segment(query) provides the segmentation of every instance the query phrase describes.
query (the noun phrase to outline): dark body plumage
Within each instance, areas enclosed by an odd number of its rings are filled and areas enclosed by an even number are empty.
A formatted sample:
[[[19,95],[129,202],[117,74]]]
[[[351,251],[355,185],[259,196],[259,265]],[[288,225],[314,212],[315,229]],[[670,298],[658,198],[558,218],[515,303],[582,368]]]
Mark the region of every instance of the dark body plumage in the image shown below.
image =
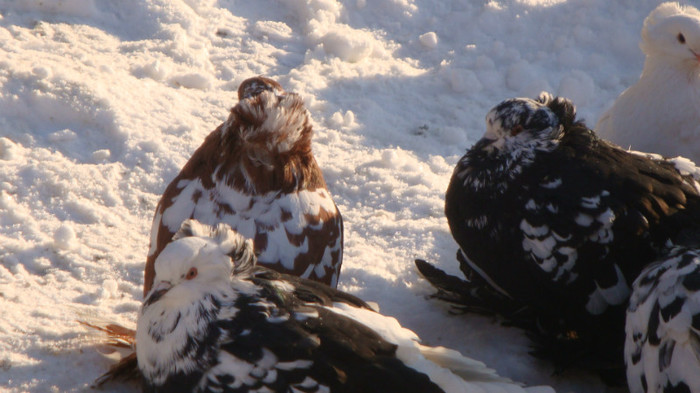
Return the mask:
[[[294,294],[279,291],[274,285],[275,281],[290,279],[291,275],[282,277],[266,268],[258,266],[248,280],[261,290],[254,296],[241,295],[231,306],[239,310],[235,319],[212,321],[206,336],[191,338],[191,346],[202,349],[201,358],[209,360],[201,363],[202,371],[170,376],[165,384],[158,386],[147,384],[143,392],[246,392],[266,388],[276,392],[284,392],[294,386],[300,391],[316,392],[320,385],[327,386],[335,392],[442,392],[427,376],[407,367],[395,357],[396,346],[384,340],[372,330],[349,319],[336,315],[320,306],[331,306],[337,292],[318,293],[322,286],[308,287],[309,281],[298,282]],[[209,379],[206,388],[195,390],[204,371],[216,366],[217,351],[224,351],[240,360],[253,364],[264,363],[268,351],[274,355],[277,362],[297,363],[305,367],[264,371],[269,375],[257,375],[238,389],[229,386],[234,380],[226,371]],[[344,296],[339,300],[367,307],[359,299]],[[212,318],[223,305],[213,298]],[[309,306],[300,301],[301,296],[316,304]],[[270,323],[271,317],[285,320]],[[308,313],[317,313],[317,317],[308,318]]]
[[[447,298],[464,304],[469,309],[502,313],[515,324],[526,328],[539,339],[541,354],[553,357],[560,368],[574,362],[594,361],[591,367],[621,367],[624,315],[632,282],[646,265],[667,251],[669,244],[691,238],[700,218],[698,185],[690,174],[678,170],[677,165],[695,171],[695,167],[682,159],[670,160],[648,154],[629,152],[599,138],[575,117],[575,108],[570,101],[543,94],[537,100],[513,99],[502,102],[487,115],[487,133],[459,160],[446,193],[445,211],[451,231],[461,250],[460,268],[471,281],[452,282],[445,288],[446,279],[423,262],[417,262],[424,275],[450,294]]]
[[[213,228],[188,219],[156,260],[154,286],[145,300],[139,318],[137,332],[137,356],[146,392],[330,392],[502,392],[525,393],[521,386],[497,375],[481,363],[448,349],[420,345],[414,332],[401,327],[395,319],[378,314],[358,298],[313,281],[272,271],[264,267],[256,267],[252,243],[223,223]]]

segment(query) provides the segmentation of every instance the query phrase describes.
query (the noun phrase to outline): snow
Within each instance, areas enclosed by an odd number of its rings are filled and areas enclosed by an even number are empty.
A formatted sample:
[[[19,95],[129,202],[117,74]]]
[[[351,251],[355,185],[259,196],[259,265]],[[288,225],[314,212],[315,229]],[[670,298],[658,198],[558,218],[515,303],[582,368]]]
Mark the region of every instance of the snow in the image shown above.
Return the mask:
[[[91,382],[112,363],[101,354],[100,336],[77,324],[76,319],[97,318],[133,326],[142,297],[142,282],[152,216],[160,194],[208,133],[226,119],[240,81],[261,73],[302,95],[315,123],[314,152],[345,221],[345,257],[339,287],[379,306],[382,312],[418,333],[425,344],[446,346],[482,361],[502,375],[532,385],[550,384],[560,392],[600,392],[606,390],[595,376],[577,370],[553,376],[554,366],[528,356],[528,340],[520,331],[500,326],[496,320],[472,315],[450,315],[448,306],[426,298],[434,291],[414,270],[413,258],[421,257],[456,275],[455,244],[443,215],[444,193],[457,160],[483,134],[485,113],[502,99],[535,94],[544,89],[573,98],[590,126],[623,90],[638,79],[644,58],[638,46],[643,18],[661,2],[654,0],[493,0],[480,2],[463,0],[206,0],[127,0],[111,2],[90,0],[0,0],[0,310],[0,392],[76,392],[90,390]],[[104,391],[132,392],[134,385],[110,384]]]

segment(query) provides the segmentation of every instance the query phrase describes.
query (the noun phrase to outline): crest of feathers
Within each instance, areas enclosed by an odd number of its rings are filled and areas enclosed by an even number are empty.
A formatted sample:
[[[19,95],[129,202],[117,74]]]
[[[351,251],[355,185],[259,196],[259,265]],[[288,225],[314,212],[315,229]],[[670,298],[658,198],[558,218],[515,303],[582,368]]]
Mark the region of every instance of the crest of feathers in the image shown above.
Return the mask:
[[[308,112],[305,108],[303,100],[297,93],[286,93],[277,82],[268,78],[258,77],[243,82],[239,88],[239,103],[231,109],[229,117],[216,132],[209,136],[200,149],[221,153],[209,158],[215,161],[212,165],[217,179],[224,182],[230,186],[248,193],[261,194],[276,190],[287,192],[305,188],[326,187],[324,180],[316,171],[317,166],[311,150],[312,127]]]
[[[174,235],[172,241],[188,237],[202,237],[211,238],[220,248],[223,254],[230,256],[235,263],[232,270],[233,274],[238,274],[245,271],[249,271],[256,263],[256,256],[252,240],[245,238],[231,229],[227,224],[220,223],[215,226],[209,226],[195,220],[186,220],[181,226],[180,230]]]

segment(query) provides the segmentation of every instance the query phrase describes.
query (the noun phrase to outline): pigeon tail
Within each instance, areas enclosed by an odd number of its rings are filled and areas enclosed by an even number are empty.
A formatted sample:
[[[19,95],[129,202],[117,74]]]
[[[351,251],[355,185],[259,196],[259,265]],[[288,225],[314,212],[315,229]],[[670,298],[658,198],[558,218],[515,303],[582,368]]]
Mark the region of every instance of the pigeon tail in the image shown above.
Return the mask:
[[[432,296],[442,300],[454,304],[459,311],[490,315],[499,315],[507,319],[512,318],[522,310],[523,305],[491,287],[486,281],[476,274],[468,274],[466,280],[450,275],[422,259],[416,259],[415,264],[420,274],[434,287],[439,291]]]
[[[610,386],[624,386],[624,371],[618,359],[607,359],[598,352],[606,353],[595,340],[591,340],[589,336],[563,325],[563,321],[555,316],[546,316],[531,307],[506,296],[492,287],[474,271],[470,267],[458,250],[457,257],[467,280],[449,274],[422,259],[416,259],[415,263],[419,272],[437,291],[432,297],[452,304],[456,313],[474,313],[482,315],[495,315],[502,318],[501,325],[509,327],[514,327],[523,330],[532,343],[531,355],[537,358],[548,360],[556,366],[554,373],[559,374],[576,367],[584,368],[598,374],[604,382]]]
[[[110,382],[127,381],[142,381],[142,375],[138,367],[135,348],[136,341],[135,336],[136,331],[115,323],[108,323],[102,324],[78,320],[77,322],[87,327],[103,332],[106,336],[104,344],[121,352],[127,351],[117,363],[110,366],[109,370],[97,378],[94,382],[93,386],[100,387]]]

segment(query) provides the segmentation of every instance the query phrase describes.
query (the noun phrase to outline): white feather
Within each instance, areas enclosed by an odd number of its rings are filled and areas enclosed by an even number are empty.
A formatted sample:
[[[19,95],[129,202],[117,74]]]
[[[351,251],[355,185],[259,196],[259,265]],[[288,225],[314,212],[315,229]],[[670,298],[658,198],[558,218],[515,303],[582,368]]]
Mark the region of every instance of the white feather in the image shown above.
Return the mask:
[[[489,393],[532,392],[535,388],[539,392],[555,392],[549,387],[539,387],[525,388],[520,384],[514,382],[507,378],[499,376],[496,371],[488,367],[482,362],[467,357],[456,351],[442,347],[430,347],[420,344],[418,336],[412,331],[401,326],[395,318],[385,316],[369,310],[357,308],[344,303],[336,303],[331,307],[326,308],[331,311],[351,318],[371,328],[387,341],[397,345],[397,357],[407,365],[429,376],[431,380],[447,392],[457,393],[462,392],[466,393],[479,392]]]

